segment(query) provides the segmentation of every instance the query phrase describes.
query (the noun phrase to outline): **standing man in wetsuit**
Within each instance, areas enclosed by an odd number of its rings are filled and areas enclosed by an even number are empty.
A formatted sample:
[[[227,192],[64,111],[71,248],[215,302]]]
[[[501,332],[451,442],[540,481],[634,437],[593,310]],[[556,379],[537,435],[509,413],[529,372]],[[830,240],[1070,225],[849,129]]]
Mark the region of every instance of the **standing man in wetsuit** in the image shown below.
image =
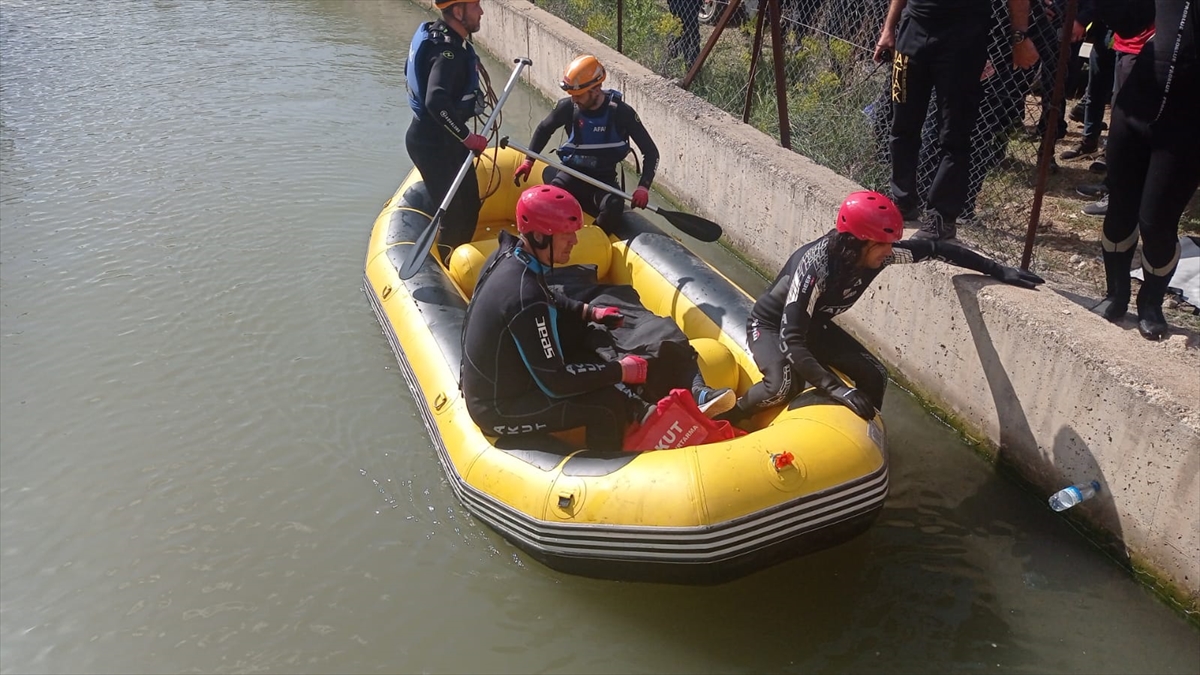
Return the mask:
[[[894,111],[890,137],[891,171],[891,195],[906,221],[923,220],[918,237],[947,240],[956,236],[956,221],[966,201],[971,150],[970,137],[977,116],[981,90],[980,79],[987,57],[990,12],[987,0],[892,0],[874,52],[875,62],[892,58],[892,96]],[[917,172],[922,130],[931,95],[935,90],[940,114],[941,155],[923,216],[917,186]],[[1039,59],[1035,48],[1026,35],[1029,28],[1029,0],[1008,0],[1014,68],[1029,68]]]
[[[648,412],[647,404],[615,386],[620,383],[639,384],[645,382],[648,364],[641,356],[627,355],[615,362],[567,363],[559,336],[559,322],[597,322],[613,328],[623,323],[623,315],[614,307],[593,306],[554,294],[547,288],[543,273],[555,264],[566,264],[577,239],[575,234],[582,225],[582,211],[575,198],[558,186],[540,185],[523,191],[516,208],[518,238],[501,231],[499,248],[479,278],[464,321],[461,385],[468,413],[486,434],[505,436],[564,430],[584,426],[589,449],[620,451],[627,424]]]
[[[471,153],[478,155],[487,147],[487,138],[470,130],[468,124],[482,109],[482,96],[479,86],[479,60],[468,37],[479,30],[483,11],[478,0],[435,0],[435,7],[443,13],[441,20],[420,24],[413,38],[405,67],[410,106],[415,116],[406,134],[406,148],[435,204],[442,202],[462,165]],[[478,182],[474,171],[468,171],[443,217],[438,244],[451,248],[471,240],[475,231],[480,205]]]
[[[835,229],[794,252],[767,291],[757,299],[748,322],[748,345],[763,376],[740,400],[730,418],[734,421],[787,402],[809,383],[868,421],[882,405],[887,379],[887,370],[868,350],[832,321],[834,317],[850,309],[882,269],[889,265],[937,259],[992,276],[1004,282],[1029,288],[1044,281],[1037,275],[999,264],[956,243],[926,239],[899,240],[903,233],[903,218],[895,205],[882,194],[863,190],[849,195],[838,210]],[[856,383],[852,388],[827,368],[837,368]]]
[[[1161,308],[1181,254],[1177,229],[1183,210],[1200,185],[1200,47],[1197,0],[1098,0],[1098,14],[1118,35],[1131,39],[1153,20],[1154,34],[1136,57],[1113,102],[1107,150],[1109,202],[1101,242],[1107,282],[1106,297],[1094,310],[1113,322],[1125,317],[1131,294],[1130,268],[1140,231],[1142,242],[1142,263],[1144,279],[1136,300],[1139,333],[1148,340],[1160,340],[1168,328]]]
[[[632,194],[631,205],[637,208],[646,208],[660,155],[657,148],[634,109],[624,102],[619,91],[601,89],[607,73],[595,56],[585,55],[577,58],[567,66],[560,87],[570,95],[560,100],[552,111],[536,128],[529,145],[530,150],[540,153],[558,129],[565,128],[569,137],[557,150],[562,164],[617,188],[617,166],[630,151],[630,139],[636,144],[642,155],[642,170],[638,185]],[[596,224],[609,233],[616,227],[623,211],[623,199],[560,171],[550,182],[573,194],[588,214],[596,217]],[[528,157],[513,174],[517,185],[528,179],[535,161]]]

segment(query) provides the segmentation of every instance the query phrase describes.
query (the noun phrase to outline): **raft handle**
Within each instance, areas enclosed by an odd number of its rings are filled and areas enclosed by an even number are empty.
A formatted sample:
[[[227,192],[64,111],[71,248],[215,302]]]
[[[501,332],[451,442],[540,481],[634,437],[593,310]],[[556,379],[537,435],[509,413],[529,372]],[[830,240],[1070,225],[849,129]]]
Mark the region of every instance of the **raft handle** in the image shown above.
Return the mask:
[[[565,510],[569,508],[574,501],[574,495],[568,492],[562,492],[559,494],[558,505],[559,508]]]

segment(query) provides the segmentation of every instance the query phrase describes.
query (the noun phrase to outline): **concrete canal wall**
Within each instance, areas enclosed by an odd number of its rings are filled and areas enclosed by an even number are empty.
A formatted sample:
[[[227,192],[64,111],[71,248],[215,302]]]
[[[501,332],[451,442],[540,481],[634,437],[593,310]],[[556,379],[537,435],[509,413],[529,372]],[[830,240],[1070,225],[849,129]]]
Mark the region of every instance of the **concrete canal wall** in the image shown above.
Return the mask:
[[[1160,345],[1144,341],[1131,326],[1111,326],[1050,284],[1035,291],[1022,290],[938,262],[888,269],[854,309],[838,319],[890,366],[895,376],[1046,496],[1063,485],[1097,478],[1105,494],[1063,514],[1078,520],[1119,556],[1124,556],[1186,606],[1196,610],[1200,594],[1200,347],[1182,335]],[[553,100],[562,95],[557,85],[563,66],[580,53],[593,53],[608,67],[608,87],[619,89],[639,114],[663,154],[656,183],[687,209],[723,224],[728,244],[764,270],[778,270],[795,247],[826,232],[843,197],[861,186],[781,147],[771,138],[669,82],[525,0],[487,0],[478,44],[501,59],[530,56],[529,83]]]

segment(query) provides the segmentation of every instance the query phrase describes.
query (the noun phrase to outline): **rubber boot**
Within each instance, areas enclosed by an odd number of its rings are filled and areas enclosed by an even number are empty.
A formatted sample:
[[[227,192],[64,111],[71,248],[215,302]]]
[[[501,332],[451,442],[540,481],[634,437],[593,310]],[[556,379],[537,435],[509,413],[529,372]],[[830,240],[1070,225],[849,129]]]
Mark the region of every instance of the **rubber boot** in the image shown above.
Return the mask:
[[[608,194],[600,201],[600,211],[595,220],[595,224],[608,234],[613,234],[620,223],[623,215],[624,207],[624,202],[622,198],[612,194]]]
[[[1162,339],[1166,335],[1168,327],[1162,311],[1162,306],[1174,269],[1165,276],[1159,276],[1147,270],[1143,270],[1144,281],[1137,296],[1138,329],[1142,336],[1148,340],[1157,341]]]
[[[1091,310],[1112,322],[1116,322],[1123,318],[1127,312],[1131,294],[1130,270],[1134,252],[1133,248],[1123,252],[1103,251],[1103,258],[1105,266],[1106,286],[1106,297]]]

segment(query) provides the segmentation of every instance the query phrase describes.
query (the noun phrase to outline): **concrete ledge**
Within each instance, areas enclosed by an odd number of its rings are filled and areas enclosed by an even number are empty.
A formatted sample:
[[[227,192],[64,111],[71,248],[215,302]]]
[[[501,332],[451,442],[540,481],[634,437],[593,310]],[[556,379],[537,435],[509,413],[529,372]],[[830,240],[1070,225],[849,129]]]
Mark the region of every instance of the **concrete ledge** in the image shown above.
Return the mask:
[[[1068,294],[1049,287],[1027,292],[937,262],[887,269],[853,310],[839,319],[927,401],[947,412],[957,425],[1046,495],[1067,483],[1099,479],[1106,493],[1066,513],[1087,523],[1138,569],[1147,573],[1190,611],[1200,607],[1200,351],[1195,336],[1176,335],[1160,345],[1141,340],[1131,323],[1116,327],[1087,311]],[[557,85],[563,66],[580,53],[595,53],[609,71],[608,87],[619,89],[641,117],[663,154],[656,182],[689,209],[723,224],[728,244],[765,270],[777,271],[795,248],[829,230],[839,202],[859,185],[777,145],[774,140],[676,86],[525,0],[489,0],[478,43],[503,59],[528,55],[534,62],[528,81],[552,100],[562,95]]]

